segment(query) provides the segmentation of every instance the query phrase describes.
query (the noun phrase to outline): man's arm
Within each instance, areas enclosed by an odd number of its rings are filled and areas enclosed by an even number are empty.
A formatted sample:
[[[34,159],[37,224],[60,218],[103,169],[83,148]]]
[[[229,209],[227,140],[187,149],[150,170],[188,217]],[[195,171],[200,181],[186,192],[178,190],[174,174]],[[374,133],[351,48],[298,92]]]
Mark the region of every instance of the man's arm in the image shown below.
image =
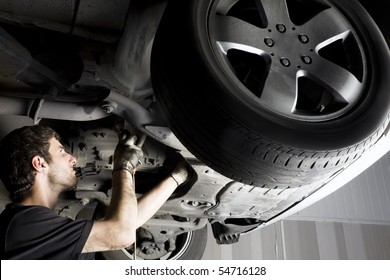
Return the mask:
[[[175,190],[175,189],[186,181],[189,174],[188,167],[186,162],[182,157],[176,167],[172,172],[172,174],[166,178],[155,187],[138,199],[138,207],[137,228],[140,227],[154,215],[168,199]]]
[[[137,226],[137,200],[134,185],[134,177],[135,169],[143,155],[141,148],[142,141],[136,144],[137,138],[130,135],[127,131],[123,131],[119,136],[120,140],[115,150],[114,157],[114,168],[112,181],[113,185],[111,201],[103,220],[95,221],[82,252],[93,252],[120,249],[131,245],[135,240],[135,234]]]
[[[119,170],[113,174],[113,188],[111,201],[104,219],[102,220],[94,221],[93,226],[85,245],[83,249],[83,253],[87,252],[91,252],[111,250],[117,250],[129,246],[134,243],[135,238],[137,215],[137,201],[134,189],[134,179],[132,174],[125,170]]]
[[[126,139],[118,144],[114,156],[113,189],[111,201],[104,220],[95,221],[90,234],[84,247],[83,252],[90,252],[121,249],[129,246],[134,243],[136,236],[136,229],[141,226],[155,214],[175,190],[180,185],[186,181],[188,176],[188,165],[183,158],[178,162],[176,167],[169,176],[152,189],[137,200],[134,185],[134,177],[135,169],[143,153],[140,148],[142,143],[135,144],[135,139],[130,138]]]

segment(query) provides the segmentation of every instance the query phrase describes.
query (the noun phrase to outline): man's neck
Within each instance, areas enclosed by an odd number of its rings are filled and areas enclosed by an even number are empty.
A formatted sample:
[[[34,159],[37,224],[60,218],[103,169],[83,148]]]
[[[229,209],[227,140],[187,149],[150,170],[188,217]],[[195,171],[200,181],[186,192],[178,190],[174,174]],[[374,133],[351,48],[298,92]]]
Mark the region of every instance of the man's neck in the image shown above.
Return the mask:
[[[56,204],[58,200],[59,194],[53,191],[53,188],[47,187],[42,187],[42,185],[34,184],[31,194],[26,197],[21,203],[22,204],[27,206],[30,205],[39,205],[44,206],[51,209],[54,209]]]

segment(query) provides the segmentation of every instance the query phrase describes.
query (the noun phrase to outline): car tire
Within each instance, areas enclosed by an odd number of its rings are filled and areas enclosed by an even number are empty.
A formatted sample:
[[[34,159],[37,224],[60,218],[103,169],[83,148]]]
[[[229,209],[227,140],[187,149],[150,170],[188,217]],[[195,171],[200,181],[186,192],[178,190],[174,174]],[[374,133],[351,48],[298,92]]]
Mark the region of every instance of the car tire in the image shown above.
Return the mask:
[[[151,76],[156,98],[165,117],[172,130],[189,151],[215,170],[228,177],[246,184],[272,188],[291,188],[327,180],[354,161],[381,137],[389,121],[390,93],[390,60],[388,47],[379,29],[364,8],[356,0],[269,0],[257,1],[169,0],[155,38],[151,62]]]

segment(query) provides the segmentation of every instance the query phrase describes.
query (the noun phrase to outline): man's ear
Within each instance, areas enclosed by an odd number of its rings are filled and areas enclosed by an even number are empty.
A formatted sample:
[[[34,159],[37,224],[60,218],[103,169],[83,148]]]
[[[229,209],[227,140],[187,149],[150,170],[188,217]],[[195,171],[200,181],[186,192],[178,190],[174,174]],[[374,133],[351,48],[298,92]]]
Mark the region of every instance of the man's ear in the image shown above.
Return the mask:
[[[46,170],[47,166],[47,164],[43,158],[39,156],[34,156],[32,159],[32,165],[34,169],[38,172],[44,172]]]

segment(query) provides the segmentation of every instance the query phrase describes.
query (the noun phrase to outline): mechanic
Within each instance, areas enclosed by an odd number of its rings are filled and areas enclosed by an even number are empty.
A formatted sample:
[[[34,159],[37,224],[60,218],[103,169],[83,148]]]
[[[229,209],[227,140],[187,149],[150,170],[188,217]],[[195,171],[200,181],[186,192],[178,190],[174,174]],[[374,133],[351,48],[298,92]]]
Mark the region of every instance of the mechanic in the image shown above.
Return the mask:
[[[57,214],[54,209],[60,194],[65,191],[74,189],[78,183],[75,170],[76,158],[65,151],[60,142],[60,136],[51,128],[39,125],[22,127],[11,132],[2,141],[0,145],[0,178],[9,192],[12,203],[8,204],[0,216],[0,225],[1,259],[94,259],[94,252],[120,249],[129,246],[135,242],[137,228],[141,226],[153,216],[179,185],[183,184],[189,176],[189,166],[182,157],[170,175],[151,190],[137,200],[134,177],[138,163],[143,156],[143,152],[141,148],[142,141],[124,129],[119,134],[119,140],[114,153],[112,180],[112,197],[104,218],[96,221],[78,219],[74,220]]]

